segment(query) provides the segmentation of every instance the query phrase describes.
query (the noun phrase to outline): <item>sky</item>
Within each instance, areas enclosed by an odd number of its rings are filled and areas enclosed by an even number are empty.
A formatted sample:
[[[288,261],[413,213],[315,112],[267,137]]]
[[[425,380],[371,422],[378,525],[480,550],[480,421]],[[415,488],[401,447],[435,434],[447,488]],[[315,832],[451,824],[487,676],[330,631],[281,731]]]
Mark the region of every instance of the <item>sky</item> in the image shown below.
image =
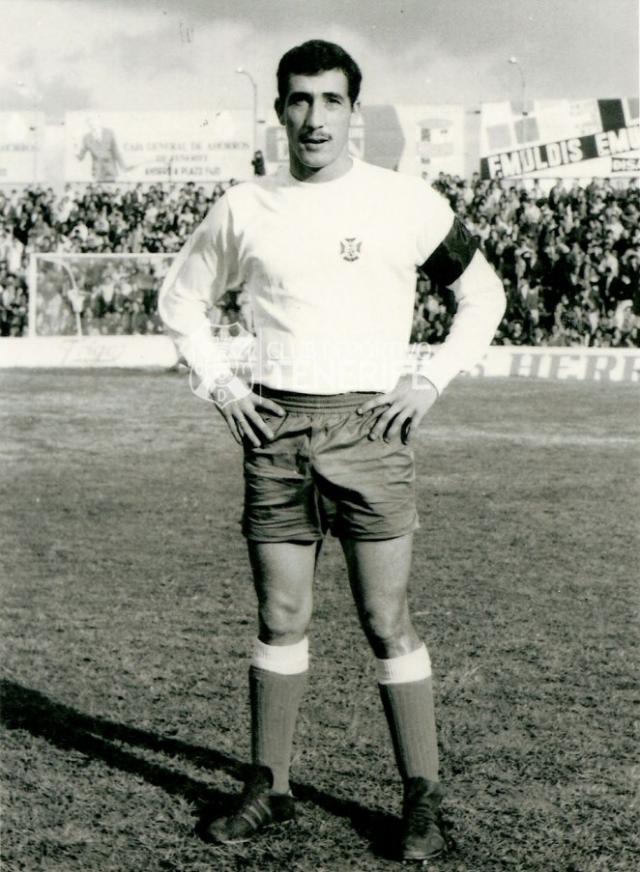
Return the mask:
[[[251,108],[253,95],[250,80],[234,71],[242,65],[257,82],[259,114],[263,118],[275,98],[275,68],[283,51],[311,37],[337,41],[355,57],[364,72],[362,103],[462,103],[471,110],[484,101],[520,100],[522,71],[528,98],[570,98],[633,96],[638,94],[638,0],[341,0],[0,0],[0,107],[5,110],[40,108],[53,123],[70,110],[210,110]],[[510,56],[516,56],[520,67],[507,63]]]

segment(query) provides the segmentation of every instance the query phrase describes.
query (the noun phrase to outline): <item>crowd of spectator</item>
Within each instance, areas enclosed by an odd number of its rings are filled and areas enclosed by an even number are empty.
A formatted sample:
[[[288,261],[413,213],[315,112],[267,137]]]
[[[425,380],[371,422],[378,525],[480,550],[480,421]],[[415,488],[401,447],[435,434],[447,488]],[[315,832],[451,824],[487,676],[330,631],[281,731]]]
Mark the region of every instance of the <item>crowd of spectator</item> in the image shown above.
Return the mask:
[[[60,197],[50,188],[35,186],[0,194],[0,335],[23,336],[27,326],[27,265],[30,253],[74,254],[169,254],[177,252],[191,232],[233,180],[210,189],[190,183],[184,185],[142,184],[123,189],[112,185],[67,185]],[[59,261],[48,263],[38,276],[37,333],[74,333],[80,327],[83,333],[154,333],[162,329],[156,310],[157,294],[166,263],[97,259],[79,270],[68,260],[66,268]]]
[[[586,185],[558,181],[545,194],[539,184],[510,180],[482,181],[476,173],[470,180],[441,174],[433,181],[476,237],[484,253],[502,277],[508,296],[508,309],[495,341],[502,344],[612,346],[638,346],[640,323],[640,185],[634,180],[619,186],[606,179],[595,179]],[[227,187],[235,181],[207,188],[193,184],[155,184],[121,188],[114,185],[67,185],[60,197],[50,188],[35,186],[0,194],[0,336],[25,335],[28,317],[26,269],[31,252],[62,254],[174,254]],[[74,271],[72,260],[47,262],[38,278],[38,333],[152,333],[162,331],[156,309],[158,288],[170,259],[157,258],[140,261],[100,257]],[[450,291],[432,286],[427,276],[418,275],[413,340],[436,343],[446,334],[455,307]],[[241,293],[230,293],[221,305],[220,320],[232,320],[244,311]]]
[[[476,173],[470,181],[441,174],[434,183],[479,241],[481,248],[502,278],[508,297],[507,312],[496,337],[497,344],[619,347],[638,346],[640,322],[640,186],[635,179],[624,185],[614,185],[610,179],[593,179],[585,187],[575,181],[567,186],[559,179],[545,194],[537,181],[530,187],[512,180],[484,181]],[[417,339],[437,343],[447,330],[452,302],[433,294],[427,279],[422,278],[414,330]]]

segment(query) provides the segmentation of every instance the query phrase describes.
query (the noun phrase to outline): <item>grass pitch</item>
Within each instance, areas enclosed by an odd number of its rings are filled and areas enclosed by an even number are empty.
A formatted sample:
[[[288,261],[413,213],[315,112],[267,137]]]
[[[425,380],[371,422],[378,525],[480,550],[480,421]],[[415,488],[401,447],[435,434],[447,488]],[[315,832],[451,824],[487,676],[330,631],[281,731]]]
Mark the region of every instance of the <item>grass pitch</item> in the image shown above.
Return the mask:
[[[398,867],[393,855],[401,795],[375,684],[372,658],[357,625],[338,545],[326,542],[317,580],[310,688],[300,718],[293,769],[300,822],[236,848],[207,847],[193,833],[201,813],[224,810],[237,790],[249,757],[246,669],[255,626],[253,596],[239,523],[242,495],[240,455],[213,408],[192,398],[183,378],[172,374],[86,372],[2,372],[0,537],[2,546],[4,807],[2,827],[2,872],[211,872],[215,870],[390,870]],[[422,528],[416,538],[412,600],[417,625],[429,645],[435,672],[447,815],[453,823],[457,850],[429,868],[465,872],[540,870],[544,872],[614,872],[639,868],[638,787],[637,632],[639,527],[638,386],[460,379],[433,409],[416,446]]]

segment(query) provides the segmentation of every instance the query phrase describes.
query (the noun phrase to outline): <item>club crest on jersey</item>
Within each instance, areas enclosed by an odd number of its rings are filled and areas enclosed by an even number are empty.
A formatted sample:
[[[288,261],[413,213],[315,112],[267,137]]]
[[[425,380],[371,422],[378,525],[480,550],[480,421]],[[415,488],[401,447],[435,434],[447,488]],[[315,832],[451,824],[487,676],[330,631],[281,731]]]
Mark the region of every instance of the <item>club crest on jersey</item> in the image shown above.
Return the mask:
[[[361,241],[354,237],[350,237],[340,241],[340,254],[345,261],[352,262],[359,259],[362,245]]]

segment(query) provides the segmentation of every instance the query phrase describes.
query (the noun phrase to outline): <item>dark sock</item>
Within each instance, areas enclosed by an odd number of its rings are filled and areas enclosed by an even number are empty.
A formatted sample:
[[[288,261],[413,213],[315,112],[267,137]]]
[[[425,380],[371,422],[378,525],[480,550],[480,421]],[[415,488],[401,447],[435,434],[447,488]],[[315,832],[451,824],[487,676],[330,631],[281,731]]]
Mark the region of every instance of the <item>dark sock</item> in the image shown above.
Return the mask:
[[[273,775],[273,792],[278,793],[286,793],[289,789],[289,769],[292,752],[294,730],[300,703],[307,683],[308,671],[295,674],[282,674],[251,666],[249,672],[251,715],[252,758],[255,764],[268,767]]]
[[[403,780],[413,777],[422,777],[434,782],[439,780],[438,771],[438,753],[433,695],[431,675],[421,680],[398,683],[378,684],[386,717],[388,722],[398,767]]]

